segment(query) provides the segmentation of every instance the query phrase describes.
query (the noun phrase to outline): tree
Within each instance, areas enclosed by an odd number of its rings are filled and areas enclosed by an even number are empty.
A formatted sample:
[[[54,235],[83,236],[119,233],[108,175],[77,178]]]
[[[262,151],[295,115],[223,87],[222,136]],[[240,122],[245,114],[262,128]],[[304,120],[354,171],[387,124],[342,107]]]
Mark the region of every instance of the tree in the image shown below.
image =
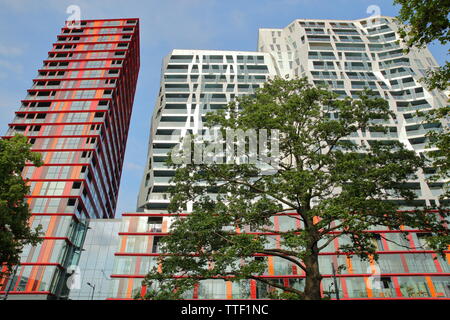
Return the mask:
[[[27,142],[27,138],[21,135],[15,135],[13,138],[0,140],[0,261],[7,267],[7,271],[0,274],[0,276],[4,276],[12,271],[12,266],[20,263],[20,255],[24,245],[29,244],[34,245],[39,244],[40,226],[34,230],[30,228],[28,221],[31,216],[28,205],[25,198],[29,191],[29,187],[23,179],[21,173],[26,163],[30,162],[37,166],[42,165],[40,153],[30,151],[31,145]]]
[[[444,219],[448,213],[433,214],[423,210],[400,212],[398,200],[408,201],[414,199],[414,193],[403,184],[414,178],[414,174],[424,163],[413,151],[406,150],[398,141],[388,140],[359,145],[351,142],[348,137],[359,130],[386,132],[386,127],[379,122],[392,120],[387,102],[365,90],[358,99],[342,98],[324,88],[315,88],[305,79],[286,80],[277,78],[269,81],[253,95],[238,98],[236,103],[230,103],[225,110],[207,115],[208,127],[219,126],[224,133],[229,129],[255,130],[274,129],[279,131],[280,162],[268,171],[267,164],[238,163],[186,164],[172,164],[176,170],[171,191],[170,212],[184,212],[188,203],[193,203],[192,213],[185,217],[179,216],[171,226],[170,235],[164,238],[159,264],[152,269],[143,282],[149,289],[143,299],[181,299],[186,291],[203,279],[227,279],[231,281],[253,279],[275,289],[272,297],[298,299],[321,299],[320,285],[322,278],[319,268],[319,254],[336,238],[345,237],[349,244],[341,247],[339,251],[365,259],[377,259],[374,233],[364,232],[376,225],[398,230],[403,226],[425,230],[432,233],[431,243],[436,250],[445,250],[449,241]],[[304,289],[286,287],[277,282],[260,277],[266,269],[267,259],[271,256],[288,261],[306,273]],[[282,231],[274,229],[271,217],[277,214],[292,219],[292,228]],[[280,236],[280,246],[272,245],[267,234]],[[270,156],[276,151],[271,146]]]
[[[400,28],[399,32],[402,39],[408,48],[415,47],[423,47],[434,41],[439,41],[442,45],[446,45],[450,38],[450,23],[448,18],[448,14],[450,10],[450,1],[446,0],[394,0],[394,4],[399,4],[401,6],[397,20],[406,26]],[[434,89],[447,90],[450,78],[450,64],[447,60],[445,64],[436,70],[429,70],[428,77],[424,79],[430,90]]]

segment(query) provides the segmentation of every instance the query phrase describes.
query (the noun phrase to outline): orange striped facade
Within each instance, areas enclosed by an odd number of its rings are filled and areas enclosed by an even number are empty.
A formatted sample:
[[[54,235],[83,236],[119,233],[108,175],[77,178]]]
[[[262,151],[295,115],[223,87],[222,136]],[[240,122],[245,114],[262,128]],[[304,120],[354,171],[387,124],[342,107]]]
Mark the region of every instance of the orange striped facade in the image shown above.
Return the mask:
[[[401,233],[386,229],[380,230],[370,230],[383,236],[377,244],[379,257],[379,261],[361,261],[358,257],[345,254],[339,250],[339,246],[345,243],[345,239],[338,238],[320,254],[319,261],[322,274],[324,278],[322,282],[322,291],[325,296],[329,292],[333,292],[331,263],[342,268],[337,275],[340,297],[344,299],[375,299],[450,298],[450,251],[446,252],[446,258],[424,248],[420,238],[420,230],[403,230],[407,232],[407,237],[401,244],[410,247],[405,248],[383,239],[384,237],[398,243]],[[155,243],[158,239],[168,234],[168,227],[172,218],[167,214],[134,214],[124,214],[120,234],[120,244],[115,255],[115,265],[112,277],[114,280],[111,299],[131,299],[138,293],[146,290],[141,283],[148,270],[157,265],[159,250]],[[227,280],[204,280],[186,295],[186,299],[267,299],[270,290],[256,280],[234,282]],[[261,277],[274,279],[287,286],[302,288],[305,276],[304,272],[292,263],[273,256],[267,256],[267,270]],[[272,218],[275,231],[284,231],[300,227],[299,220],[279,215]],[[267,234],[272,248],[281,248],[279,234]],[[157,217],[161,219],[160,228],[155,229],[153,224],[149,225],[148,221]]]
[[[76,27],[64,26],[48,54],[33,83],[9,127],[5,139],[19,133],[28,137],[33,151],[41,153],[44,165],[38,168],[27,164],[22,173],[31,189],[27,199],[32,215],[29,222],[32,227],[42,226],[43,242],[34,247],[28,246],[23,249],[20,265],[15,276],[0,281],[0,294],[8,292],[10,298],[18,298],[22,295],[33,295],[33,299],[66,299],[70,288],[66,285],[72,269],[77,266],[83,247],[83,241],[88,228],[88,220],[94,218],[105,219],[114,218],[128,131],[139,69],[139,19],[116,19],[112,20],[84,20]]]

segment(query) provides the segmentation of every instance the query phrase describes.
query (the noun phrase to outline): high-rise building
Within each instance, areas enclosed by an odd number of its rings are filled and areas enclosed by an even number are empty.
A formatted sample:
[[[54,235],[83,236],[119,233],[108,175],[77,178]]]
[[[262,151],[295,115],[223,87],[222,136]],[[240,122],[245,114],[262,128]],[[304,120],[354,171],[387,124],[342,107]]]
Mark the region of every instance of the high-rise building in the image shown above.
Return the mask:
[[[187,133],[203,133],[203,117],[206,113],[223,108],[237,96],[250,93],[264,83],[269,75],[277,74],[270,54],[254,52],[192,50],[175,50],[164,59],[160,90],[152,120],[147,167],[145,173],[138,201],[141,213],[126,213],[122,215],[122,226],[119,234],[120,242],[113,274],[111,298],[132,298],[140,290],[142,278],[155,263],[158,255],[158,240],[167,232],[171,217],[167,213],[169,180],[175,171],[166,167],[164,162],[167,158],[167,154],[178,142],[181,136]]]
[[[44,165],[38,168],[28,164],[23,171],[23,177],[29,180],[30,193],[27,197],[32,215],[30,222],[33,228],[42,225],[44,234],[42,243],[36,246],[26,246],[22,253],[20,265],[15,267],[14,276],[0,282],[0,294],[8,293],[10,299],[59,299],[68,297],[70,287],[74,285],[73,276],[78,263],[90,219],[107,219],[114,218],[124,156],[139,68],[139,19],[82,20],[79,26],[69,25],[63,27],[28,92],[6,134],[6,138],[18,133],[28,136],[33,151],[41,153]]]
[[[153,115],[147,163],[138,200],[138,212],[124,214],[119,236],[120,240],[112,278],[111,299],[129,299],[146,290],[141,281],[150,268],[157,264],[160,238],[166,236],[173,218],[166,208],[169,202],[168,186],[175,171],[164,164],[168,153],[178,142],[180,137],[187,133],[204,133],[203,117],[206,112],[220,109],[239,95],[252,93],[254,89],[260,87],[268,77],[279,76],[300,77],[307,76],[313,84],[326,84],[339,95],[357,97],[357,93],[367,87],[388,101],[395,117],[384,123],[390,130],[386,133],[366,131],[356,133],[348,138],[358,143],[370,144],[374,140],[399,140],[411,150],[421,153],[426,149],[426,133],[448,123],[425,125],[416,115],[417,110],[425,111],[446,105],[447,98],[441,91],[428,91],[419,80],[426,74],[426,70],[438,66],[428,49],[413,49],[407,54],[399,43],[398,27],[390,17],[381,17],[377,19],[345,20],[296,20],[284,29],[263,29],[259,31],[258,52],[246,52],[195,50],[174,50],[163,61],[161,85]],[[426,234],[420,230],[408,230],[407,241],[397,231],[374,227],[371,231],[380,234],[377,244],[379,255],[380,287],[374,288],[366,286],[375,266],[373,262],[362,261],[357,257],[336,254],[345,239],[337,239],[326,248],[320,258],[320,269],[323,276],[322,291],[329,291],[332,286],[332,264],[347,267],[337,275],[340,297],[344,299],[373,298],[407,299],[412,298],[450,298],[450,250],[444,259],[429,249],[423,239]],[[267,289],[254,280],[233,283],[222,280],[204,280],[185,297],[197,299],[255,299],[267,297]],[[439,200],[444,181],[429,183],[426,179],[434,171],[430,167],[408,183],[417,195],[414,205],[449,204]],[[291,263],[275,257],[269,257],[265,276],[278,280],[286,286],[303,287],[304,274]],[[273,217],[274,227],[284,231],[292,219],[281,216]],[[401,203],[404,210],[409,208],[406,203]],[[193,208],[187,206],[186,215]]]

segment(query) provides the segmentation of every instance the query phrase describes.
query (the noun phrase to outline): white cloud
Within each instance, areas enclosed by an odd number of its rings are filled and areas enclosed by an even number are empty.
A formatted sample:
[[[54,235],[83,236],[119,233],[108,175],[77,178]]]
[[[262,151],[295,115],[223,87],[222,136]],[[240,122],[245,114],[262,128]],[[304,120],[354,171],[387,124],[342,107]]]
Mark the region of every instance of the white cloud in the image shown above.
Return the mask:
[[[13,46],[8,46],[1,44],[0,45],[0,55],[10,57],[15,56],[19,56],[23,54],[24,53],[24,49],[19,47]]]
[[[124,169],[127,170],[143,172],[144,168],[142,165],[129,161],[125,161],[124,165]]]
[[[18,74],[22,74],[24,69],[23,64],[11,62],[7,60],[0,60],[0,69],[3,69],[11,72],[17,75]]]
[[[59,11],[64,14],[63,9],[71,4],[75,4],[79,6],[81,10],[81,19],[90,19],[121,18],[125,17],[134,18],[140,18],[141,26],[141,41],[152,46],[163,44],[167,44],[175,48],[188,47],[194,48],[195,47],[207,46],[213,38],[217,30],[216,26],[218,22],[213,19],[211,12],[218,0],[172,0],[158,1],[152,0],[148,1],[136,0],[120,1],[122,0],[98,0],[94,1],[82,0],[60,1],[61,5]],[[45,3],[54,1],[49,0],[45,1],[40,1]]]
[[[149,46],[167,45],[173,48],[206,48],[214,43],[223,24],[229,24],[230,21],[219,23],[214,18],[214,9],[219,0],[167,0],[163,1],[155,0],[95,0],[42,0],[38,1],[24,0],[0,0],[0,6],[7,10],[22,13],[32,14],[33,18],[40,14],[54,14],[66,19],[70,16],[66,12],[67,7],[71,5],[78,5],[81,10],[81,19],[92,19],[121,18],[125,17],[141,19],[141,41]],[[241,17],[237,15],[233,18],[236,23]]]
[[[231,13],[231,22],[235,28],[240,29],[244,27],[245,27],[247,17],[244,12],[236,10]]]
[[[0,5],[7,7],[10,9],[20,13],[39,10],[45,8],[53,9],[57,9],[61,8],[63,1],[59,0],[43,0],[39,1],[31,0],[0,0]],[[68,2],[76,3],[76,0],[72,0]]]

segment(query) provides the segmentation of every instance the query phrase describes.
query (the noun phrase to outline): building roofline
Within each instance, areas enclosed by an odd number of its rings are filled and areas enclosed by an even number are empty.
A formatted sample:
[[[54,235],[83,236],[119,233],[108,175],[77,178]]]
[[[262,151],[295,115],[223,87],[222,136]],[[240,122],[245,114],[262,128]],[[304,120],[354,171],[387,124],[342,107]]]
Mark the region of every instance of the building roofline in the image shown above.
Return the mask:
[[[118,21],[131,20],[135,20],[139,21],[141,19],[139,18],[114,18],[110,19],[82,19],[79,21],[83,22],[87,22],[104,21]],[[66,21],[68,21],[67,19]]]
[[[291,23],[297,21],[311,21],[328,22],[332,21],[347,22],[355,22],[369,19],[378,18],[387,18],[392,19],[396,17],[391,16],[387,16],[381,15],[379,16],[371,16],[363,18],[357,19],[296,19],[291,22]]]
[[[358,22],[370,19],[379,18],[385,18],[392,19],[396,18],[392,16],[387,16],[382,15],[378,16],[373,16],[357,19],[296,19],[291,22],[286,26],[289,26],[296,22],[300,21],[317,22]],[[287,27],[283,27],[279,28],[260,28],[257,30],[282,30],[286,28]]]
[[[169,56],[175,52],[179,52],[206,53],[214,53],[233,54],[255,54],[262,55],[269,54],[265,52],[253,51],[249,51],[229,50],[219,50],[199,49],[174,49],[170,51],[170,53],[166,56]]]

